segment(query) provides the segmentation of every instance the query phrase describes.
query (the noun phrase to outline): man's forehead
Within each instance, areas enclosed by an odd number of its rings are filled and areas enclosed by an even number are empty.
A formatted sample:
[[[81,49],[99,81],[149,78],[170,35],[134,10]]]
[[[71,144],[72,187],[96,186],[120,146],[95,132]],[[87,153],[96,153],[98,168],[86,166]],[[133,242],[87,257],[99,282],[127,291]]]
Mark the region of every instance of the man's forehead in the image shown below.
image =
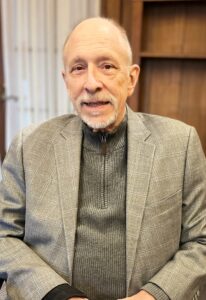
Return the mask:
[[[110,43],[110,41],[105,39],[104,39],[102,43],[98,36],[98,42],[95,38],[95,42],[92,42],[90,39],[86,40],[81,40],[78,42],[73,42],[68,45],[65,58],[67,62],[67,63],[72,64],[78,62],[83,62],[88,63],[90,62],[97,63],[104,61],[110,61],[114,63],[119,64],[120,60],[122,62],[127,59],[127,56],[125,52],[125,49],[116,43]]]
[[[94,33],[98,32],[99,34],[106,35],[110,32],[113,31],[111,32],[119,33],[119,31],[115,25],[111,22],[102,18],[92,18],[83,21],[75,27],[70,36],[70,38],[73,37],[79,36],[79,35],[87,33],[87,32]]]
[[[92,18],[84,21],[77,25],[70,35],[64,47],[64,59],[69,59],[74,56],[74,52],[79,55],[83,52],[94,52],[96,51],[105,52],[105,50],[109,51],[114,52],[114,55],[123,55],[128,61],[128,53],[126,44],[122,35],[122,33],[118,27],[110,21],[100,18]]]
[[[83,21],[75,27],[68,38],[66,43],[64,49],[71,45],[72,43],[72,46],[78,42],[79,43],[91,43],[89,42],[98,43],[103,43],[107,41],[112,42],[119,43],[117,44],[122,43],[122,34],[117,26],[118,25],[113,24],[112,21],[103,18],[98,17],[94,18],[87,19]]]

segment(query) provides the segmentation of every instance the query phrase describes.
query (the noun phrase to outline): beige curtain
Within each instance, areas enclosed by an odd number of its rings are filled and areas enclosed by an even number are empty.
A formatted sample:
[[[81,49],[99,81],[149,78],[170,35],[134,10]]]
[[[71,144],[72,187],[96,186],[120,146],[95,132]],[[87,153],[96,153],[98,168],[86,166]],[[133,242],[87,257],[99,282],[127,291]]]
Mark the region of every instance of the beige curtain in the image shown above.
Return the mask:
[[[61,75],[62,65],[62,46],[66,36],[74,25],[80,20],[87,17],[99,15],[100,9],[100,0],[1,0],[3,51],[5,83],[5,95],[8,99],[6,106],[6,142],[7,148],[16,132],[31,123],[38,123],[54,116],[72,111],[72,107],[68,99]]]

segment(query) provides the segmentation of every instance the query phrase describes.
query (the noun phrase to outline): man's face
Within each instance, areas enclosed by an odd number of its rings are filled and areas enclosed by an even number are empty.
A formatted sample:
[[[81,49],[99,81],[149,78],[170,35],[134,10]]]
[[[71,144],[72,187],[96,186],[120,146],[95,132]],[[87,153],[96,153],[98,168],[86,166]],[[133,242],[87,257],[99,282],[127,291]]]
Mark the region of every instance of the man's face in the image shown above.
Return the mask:
[[[128,61],[128,54],[123,43],[120,33],[110,25],[105,26],[86,21],[83,27],[81,24],[72,34],[65,48],[64,54],[65,60],[65,71],[63,74],[69,94],[75,109],[80,117],[87,125],[96,130],[101,129],[112,131],[118,126],[123,119],[125,114],[125,104],[128,96],[132,94],[137,78],[139,72],[137,65],[129,66]]]

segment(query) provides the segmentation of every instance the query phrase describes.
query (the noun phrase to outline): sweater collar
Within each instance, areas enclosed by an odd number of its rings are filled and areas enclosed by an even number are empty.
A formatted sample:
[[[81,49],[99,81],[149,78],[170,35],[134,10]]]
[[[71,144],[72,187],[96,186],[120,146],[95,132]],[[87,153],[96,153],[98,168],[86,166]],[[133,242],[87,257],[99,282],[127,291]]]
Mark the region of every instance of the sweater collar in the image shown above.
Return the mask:
[[[123,147],[127,144],[125,143],[126,139],[127,119],[127,114],[126,114],[123,120],[120,124],[115,132],[108,133],[99,131],[100,132],[95,132],[89,127],[84,123],[83,124],[83,147],[90,150],[95,152],[99,152],[103,154],[110,152]]]

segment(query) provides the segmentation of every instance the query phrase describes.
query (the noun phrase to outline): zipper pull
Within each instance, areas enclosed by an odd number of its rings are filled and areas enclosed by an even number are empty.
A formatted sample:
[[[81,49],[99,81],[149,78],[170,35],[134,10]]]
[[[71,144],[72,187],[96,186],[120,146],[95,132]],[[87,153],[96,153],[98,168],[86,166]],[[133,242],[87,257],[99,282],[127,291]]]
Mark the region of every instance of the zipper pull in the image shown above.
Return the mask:
[[[105,133],[101,133],[100,139],[101,141],[101,150],[103,151],[101,151],[103,155],[106,155],[107,151],[107,135],[109,134]]]

